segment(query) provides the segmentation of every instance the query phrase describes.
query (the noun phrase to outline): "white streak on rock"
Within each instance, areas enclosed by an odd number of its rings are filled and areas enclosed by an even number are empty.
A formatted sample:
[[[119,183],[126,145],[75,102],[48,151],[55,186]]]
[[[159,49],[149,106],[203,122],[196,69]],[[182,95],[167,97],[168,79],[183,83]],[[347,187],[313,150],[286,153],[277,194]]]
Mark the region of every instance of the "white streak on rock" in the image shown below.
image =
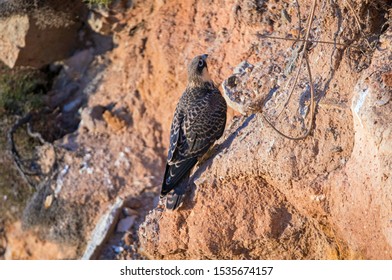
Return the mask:
[[[113,229],[116,223],[118,216],[123,205],[123,199],[118,197],[113,205],[107,210],[105,214],[101,217],[92,233],[89,241],[87,245],[84,253],[81,259],[84,260],[94,259],[98,252],[101,246],[105,241]]]
[[[356,99],[353,99],[352,107],[355,114],[358,119],[361,126],[363,128],[362,120],[361,119],[359,115],[359,113],[366,99],[366,98],[370,91],[368,87],[364,88],[365,89],[360,89],[359,86],[356,86],[355,90],[358,94]]]

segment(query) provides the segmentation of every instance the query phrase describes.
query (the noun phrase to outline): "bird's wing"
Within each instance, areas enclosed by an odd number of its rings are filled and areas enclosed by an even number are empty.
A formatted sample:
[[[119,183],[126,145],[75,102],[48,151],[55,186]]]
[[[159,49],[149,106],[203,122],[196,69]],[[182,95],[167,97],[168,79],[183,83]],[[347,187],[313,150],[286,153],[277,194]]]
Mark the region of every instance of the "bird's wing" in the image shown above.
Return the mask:
[[[184,115],[179,104],[177,107],[172,121],[170,135],[170,141],[168,154],[167,161],[169,162],[172,160],[177,148],[178,139],[180,138],[180,134],[183,135],[182,127],[184,118]]]
[[[198,157],[204,154],[215,141],[220,138],[223,133],[226,121],[227,106],[225,101],[218,91],[217,92],[213,92],[197,102],[188,112],[188,117],[185,122],[185,128],[187,143],[189,147],[187,153],[191,155]],[[209,102],[208,106],[205,105]]]
[[[185,131],[185,123],[187,117],[183,110],[184,104],[181,100],[178,104],[172,121],[170,137],[170,142],[165,173],[164,180],[162,185],[161,196],[165,195],[172,190],[197,162],[197,158],[190,156],[188,152],[189,148],[187,138]]]

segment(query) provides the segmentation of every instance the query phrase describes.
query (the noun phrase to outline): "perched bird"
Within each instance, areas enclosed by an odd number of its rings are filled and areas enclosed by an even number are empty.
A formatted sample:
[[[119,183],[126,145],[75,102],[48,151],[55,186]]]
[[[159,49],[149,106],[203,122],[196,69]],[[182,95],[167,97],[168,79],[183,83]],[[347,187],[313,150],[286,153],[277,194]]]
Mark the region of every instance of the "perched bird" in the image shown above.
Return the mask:
[[[166,202],[166,209],[173,210],[180,206],[184,194],[186,190],[191,170],[195,165],[200,157],[206,153],[214,142],[222,136],[225,126],[226,121],[227,105],[219,90],[214,84],[210,77],[207,66],[206,60],[208,56],[206,54],[195,57],[188,66],[188,84],[177,105],[171,125],[170,138],[170,144],[168,152],[167,162],[161,192],[161,199],[168,194]]]

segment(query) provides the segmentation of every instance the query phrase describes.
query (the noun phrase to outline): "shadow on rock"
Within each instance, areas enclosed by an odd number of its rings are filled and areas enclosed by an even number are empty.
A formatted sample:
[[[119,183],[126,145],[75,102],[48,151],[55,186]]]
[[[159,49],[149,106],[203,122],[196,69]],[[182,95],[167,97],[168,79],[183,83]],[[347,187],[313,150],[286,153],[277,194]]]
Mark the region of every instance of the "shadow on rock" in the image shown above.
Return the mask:
[[[95,210],[95,206],[88,203],[82,204],[54,198],[53,193],[49,185],[48,187],[43,187],[35,193],[28,203],[23,214],[23,227],[27,229],[38,226],[39,234],[48,239],[57,242],[69,245],[76,245],[80,250],[86,235],[88,225],[92,223],[88,218],[92,216],[87,213]]]

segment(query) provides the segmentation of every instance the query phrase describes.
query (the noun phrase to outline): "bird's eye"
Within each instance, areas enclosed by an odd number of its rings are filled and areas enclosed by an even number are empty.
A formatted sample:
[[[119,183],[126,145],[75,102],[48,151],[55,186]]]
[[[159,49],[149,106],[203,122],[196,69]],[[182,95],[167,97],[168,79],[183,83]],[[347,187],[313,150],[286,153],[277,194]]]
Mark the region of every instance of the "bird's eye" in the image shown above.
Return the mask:
[[[199,68],[200,67],[203,67],[204,63],[204,62],[201,58],[198,63]]]

